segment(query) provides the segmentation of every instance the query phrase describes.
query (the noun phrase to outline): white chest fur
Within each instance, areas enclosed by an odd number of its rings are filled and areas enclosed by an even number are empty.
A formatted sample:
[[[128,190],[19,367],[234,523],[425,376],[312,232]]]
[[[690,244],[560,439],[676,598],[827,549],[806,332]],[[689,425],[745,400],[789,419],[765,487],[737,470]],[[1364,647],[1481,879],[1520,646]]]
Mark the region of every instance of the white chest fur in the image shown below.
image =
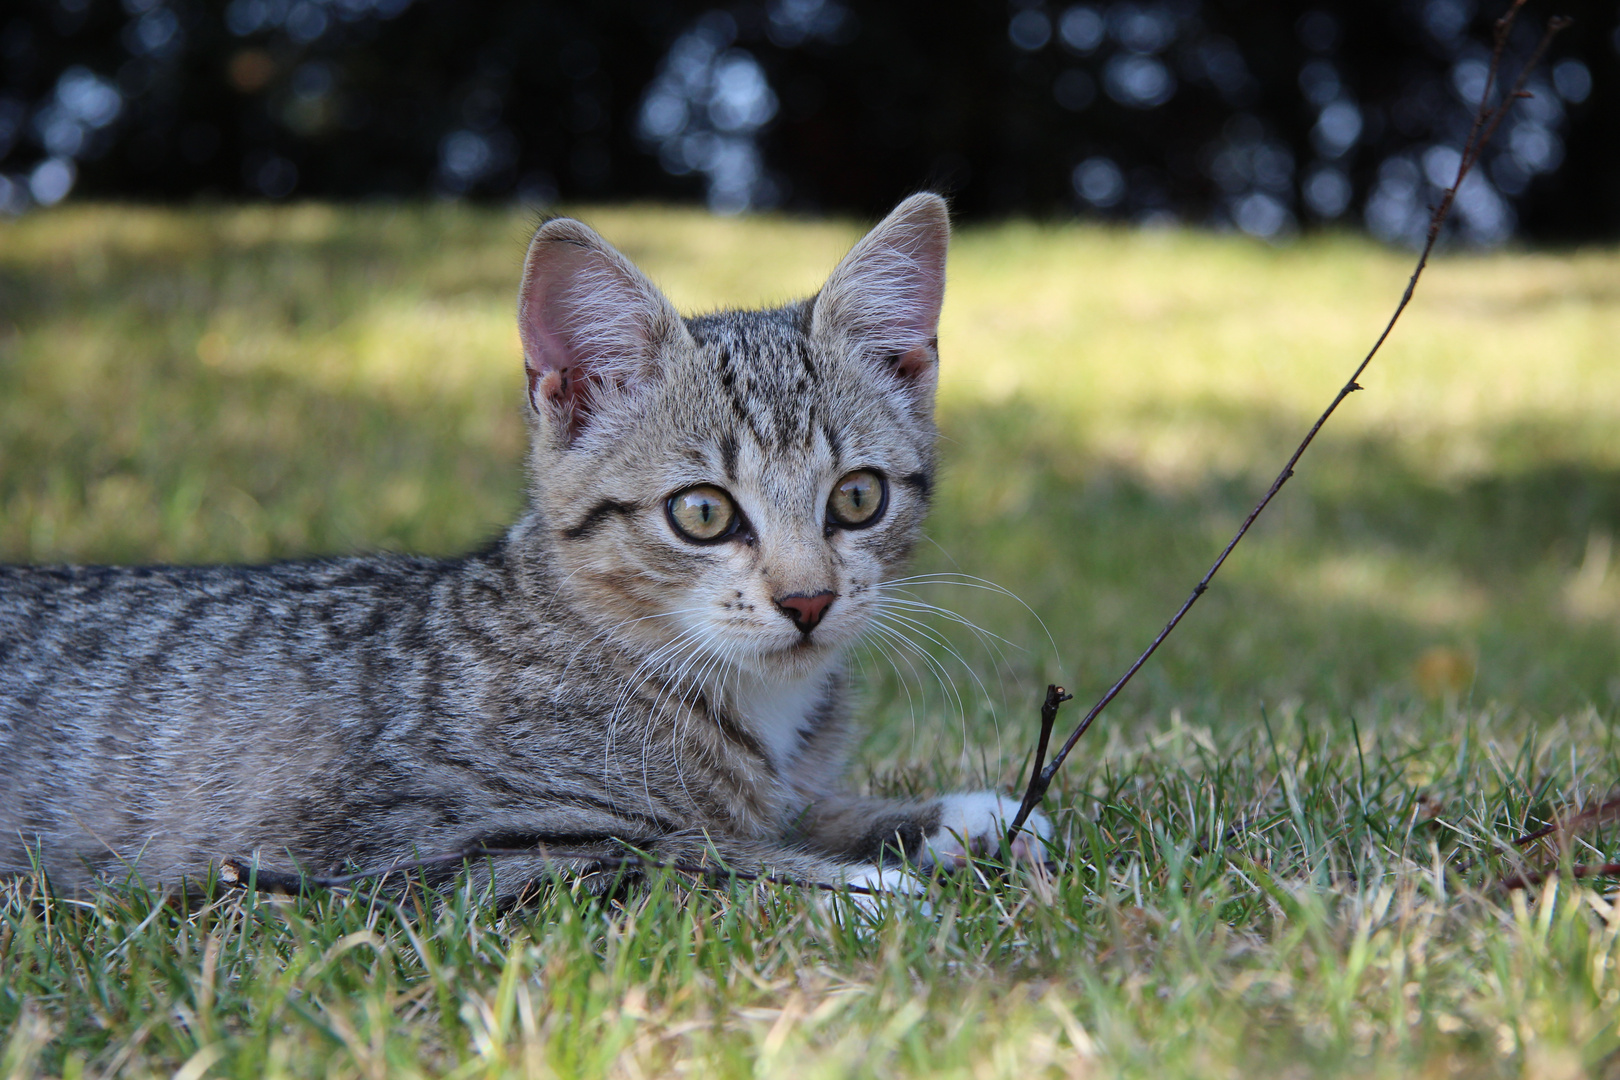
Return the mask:
[[[778,771],[784,771],[802,744],[801,734],[811,726],[814,711],[825,699],[828,674],[824,668],[798,679],[768,678],[744,674],[730,696],[737,716],[763,745]]]

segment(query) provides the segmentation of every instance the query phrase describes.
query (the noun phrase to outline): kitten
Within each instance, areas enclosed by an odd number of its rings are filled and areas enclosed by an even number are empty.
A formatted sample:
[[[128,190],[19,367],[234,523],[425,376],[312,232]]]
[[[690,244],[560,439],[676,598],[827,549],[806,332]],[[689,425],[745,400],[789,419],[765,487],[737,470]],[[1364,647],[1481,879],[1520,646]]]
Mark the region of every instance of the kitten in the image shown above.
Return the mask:
[[[918,539],[934,476],[936,346],[950,224],[942,198],[924,193],[906,200],[847,254],[815,298],[774,310],[734,311],[683,319],[636,268],[583,224],[560,217],[541,226],[529,247],[518,301],[532,433],[529,509],[501,540],[462,559],[372,555],[248,567],[0,567],[0,874],[22,872],[38,857],[59,887],[74,891],[131,872],[164,886],[203,876],[224,856],[252,857],[271,870],[369,869],[474,845],[559,847],[607,856],[629,844],[673,861],[717,856],[733,869],[905,889],[916,885],[894,866],[961,862],[969,849],[993,849],[1017,802],[986,791],[912,803],[857,797],[840,786],[851,735],[845,659]],[[539,856],[493,860],[494,890],[509,899],[554,869]],[[1014,854],[1040,862],[1051,826],[1038,816]]]

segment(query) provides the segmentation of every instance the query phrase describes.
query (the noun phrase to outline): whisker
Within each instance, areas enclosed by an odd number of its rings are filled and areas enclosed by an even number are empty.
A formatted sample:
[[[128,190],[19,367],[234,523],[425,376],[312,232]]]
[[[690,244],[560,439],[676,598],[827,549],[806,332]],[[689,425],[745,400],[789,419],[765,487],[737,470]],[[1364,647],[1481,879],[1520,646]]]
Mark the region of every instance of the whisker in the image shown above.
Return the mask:
[[[942,637],[924,623],[895,611],[888,611],[881,614],[888,618],[900,621],[946,651],[960,663],[969,676],[976,683],[988,706],[990,702],[990,695],[986,686],[966,660]]]
[[[564,668],[562,677],[566,678],[575,662],[583,651],[591,644],[611,634],[625,626],[654,619],[668,618],[680,615],[700,612],[708,610],[707,606],[699,605],[625,619],[595,633],[576,646]]]
[[[983,639],[990,639],[1023,652],[1029,651],[1014,642],[980,626],[959,613],[947,608],[925,602],[911,595],[909,590],[895,590],[904,595],[896,595],[886,592],[881,595],[881,603],[900,605],[915,610],[930,612],[968,629]]]
[[[926,685],[915,665],[905,653],[896,651],[892,653],[885,649],[880,652],[895,670],[898,683],[906,694],[912,717],[914,730],[916,723],[916,704],[911,693],[910,686],[895,659],[905,662],[919,691],[924,695],[924,703],[926,707]],[[880,640],[884,644],[893,645],[893,637],[881,628],[874,625],[868,627]],[[880,642],[872,642],[874,649]]]
[[[1009,682],[1015,678],[1012,666],[1000,646],[1007,645],[1027,653],[1023,647],[979,626],[957,612],[930,604],[919,597],[907,586],[951,585],[993,593],[1011,599],[1033,617],[1048,642],[1053,660],[1060,675],[1064,670],[1064,663],[1050,628],[1029,603],[1012,591],[989,579],[954,571],[907,575],[876,583],[880,606],[888,610],[891,616],[898,617],[898,609],[935,616],[968,628],[990,654],[993,666],[998,673],[1005,671]],[[999,755],[1002,739],[1002,728],[997,710],[991,708],[991,714]],[[963,662],[970,674],[974,671]]]
[[[642,674],[660,666],[671,656],[677,655],[695,643],[701,632],[700,628],[688,628],[644,658],[626,682],[615,701],[610,714],[604,756],[604,770],[611,772],[612,760],[616,755],[617,730],[626,704],[643,683]],[[643,759],[644,794],[649,810],[656,812],[656,805],[652,797],[646,767],[646,755],[651,734],[652,714],[648,713],[644,738]]]
[[[881,642],[875,641],[863,635],[858,646],[884,659],[895,672],[896,683],[906,696],[911,723],[912,740],[915,744],[917,724],[916,704],[911,692],[911,688],[893,657],[885,651]],[[864,679],[866,676],[864,663],[861,664]],[[856,656],[859,663],[859,654],[852,651],[852,655]]]
[[[644,788],[649,785],[649,756],[654,724],[661,713],[666,699],[673,695],[676,707],[671,736],[671,760],[677,779],[691,804],[697,802],[685,782],[680,762],[681,748],[681,725],[690,706],[686,700],[687,674],[696,663],[704,662],[706,671],[711,653],[706,649],[707,641],[694,638],[693,647],[682,660],[678,669],[671,674],[649,710],[644,734],[642,765]],[[650,799],[650,787],[647,793]]]
[[[723,708],[723,703],[720,699],[724,687],[725,667],[731,647],[730,643],[721,642],[718,649],[712,648],[713,638],[706,643],[707,657],[698,673],[690,678],[694,688],[706,701],[710,709]],[[673,758],[677,777],[690,800],[696,802],[686,785],[681,766],[678,746]],[[718,667],[720,684],[717,689],[708,686],[711,675]],[[677,717],[677,726],[693,712],[689,706]]]
[[[950,584],[992,592],[1007,597],[1022,606],[1036,621],[1047,638],[1060,673],[1063,671],[1061,654],[1048,626],[1031,605],[1015,593],[991,580],[958,572],[936,572],[889,579],[880,585],[897,585]]]
[[[975,625],[970,621],[950,610],[919,601],[882,594],[876,603],[879,611],[893,611],[897,609],[941,616],[950,622],[966,627],[989,653],[993,669],[997,677],[1010,681],[1016,678],[1011,664],[998,643],[1004,643],[1025,653],[1023,648]],[[938,642],[950,648],[946,641]]]
[[[930,671],[945,693],[950,697],[955,699],[957,714],[965,719],[966,706],[960,692],[946,670],[938,659],[911,639],[904,629],[874,619],[874,627],[888,633],[892,639],[917,656]]]
[[[914,643],[902,630],[891,626],[874,617],[870,624],[874,631],[885,636],[892,642],[917,656],[936,677],[946,695],[955,699],[957,715],[962,718],[965,731],[965,703],[937,659]]]
[[[966,704],[942,662],[909,638],[902,628],[884,623],[880,618],[874,617],[874,625],[882,627],[895,634],[933,670],[945,688],[955,696],[963,743],[964,763],[969,745]],[[944,648],[960,663],[977,686],[988,709],[995,728],[998,757],[1002,754],[1000,726],[988,690],[973,670],[960,655],[932,634],[928,629],[915,621],[891,612],[890,617],[902,619],[930,640]]]

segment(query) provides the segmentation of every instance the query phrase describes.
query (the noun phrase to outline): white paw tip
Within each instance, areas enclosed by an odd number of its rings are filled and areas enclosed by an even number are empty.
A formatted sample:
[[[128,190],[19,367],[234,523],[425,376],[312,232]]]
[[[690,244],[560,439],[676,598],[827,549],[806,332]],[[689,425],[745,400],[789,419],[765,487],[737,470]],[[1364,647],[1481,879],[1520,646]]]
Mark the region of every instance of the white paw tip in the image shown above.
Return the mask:
[[[946,865],[961,865],[972,855],[998,854],[1002,838],[1021,805],[1021,801],[994,792],[985,791],[948,795],[940,799],[941,814],[938,826],[925,843],[930,861]],[[1037,810],[1029,816],[1012,845],[1011,853],[1015,861],[1043,866],[1049,858],[1047,841],[1053,834],[1051,821]]]

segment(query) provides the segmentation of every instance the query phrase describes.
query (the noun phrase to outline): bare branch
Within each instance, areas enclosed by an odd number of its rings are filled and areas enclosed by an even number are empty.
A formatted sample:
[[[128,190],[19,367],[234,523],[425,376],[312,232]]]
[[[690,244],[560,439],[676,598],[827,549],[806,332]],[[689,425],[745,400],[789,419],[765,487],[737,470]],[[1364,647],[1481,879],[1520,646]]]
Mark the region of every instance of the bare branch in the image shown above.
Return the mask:
[[[1555,820],[1550,824],[1517,838],[1513,842],[1514,846],[1523,848],[1537,841],[1545,839],[1561,848],[1567,846],[1570,839],[1580,832],[1595,825],[1603,824],[1620,818],[1620,795],[1616,795],[1598,804],[1586,808],[1566,818]]]
[[[1554,855],[1562,856],[1570,850],[1572,839],[1587,829],[1620,819],[1620,795],[1613,795],[1607,799],[1517,838],[1512,843],[1515,848],[1528,849],[1535,845],[1554,849]],[[1532,888],[1557,871],[1535,869],[1521,864],[1518,871],[1504,877],[1500,883],[1508,890]],[[1576,878],[1595,877],[1620,877],[1620,863],[1574,864],[1569,870]]]
[[[1454,181],[1432,213],[1424,247],[1395,311],[1366,356],[1299,444],[1271,486],[1176,613],[1120,679],[1092,706],[1049,763],[1046,756],[1059,707],[1073,697],[1061,687],[1049,686],[1041,711],[1041,727],[1029,782],[1018,812],[1006,833],[1009,846],[1044,797],[1059,768],[1102,710],[1118,695],[1185,616],[1264,509],[1294,473],[1294,467],[1338,405],[1360,387],[1358,380],[1388,337],[1410,301],[1460,187],[1514,102],[1524,95],[1524,83],[1552,39],[1570,20],[1559,18],[1550,20],[1545,34],[1509,92],[1495,108],[1489,105],[1510,31],[1526,0],[1516,0],[1496,25],[1495,44],[1484,90]],[[220,862],[218,879],[227,886],[302,895],[314,887],[349,892],[349,886],[365,881],[380,882],[392,875],[486,859],[521,856],[538,859],[561,870],[577,868],[579,864],[622,870],[666,870],[711,883],[738,881],[769,883],[872,896],[877,890],[855,885],[842,885],[732,869],[721,864],[666,862],[638,852],[616,854],[537,847],[516,849],[478,846],[394,863],[384,869],[331,876],[316,876],[268,870],[232,857]],[[1576,868],[1577,874],[1620,874],[1620,864]],[[1553,827],[1520,840],[1520,844],[1548,835]]]
[[[1495,107],[1491,103],[1511,28],[1527,0],[1516,0],[1496,24],[1494,47],[1486,81],[1469,135],[1460,156],[1456,177],[1433,210],[1424,245],[1398,305],[1375,342],[1321,416],[1312,425],[1273,482],[1175,614],[1120,679],[1088,711],[1044,770],[1032,777],[1019,811],[1008,831],[1009,845],[1039,804],[1059,768],[1099,714],[1120,693],[1207,590],[1213,578],[1259,516],[1294,474],[1295,466],[1330,417],[1349,394],[1361,389],[1359,378],[1382,347],[1409,304],[1461,186],[1513,104],[1525,94],[1524,87],[1531,70],[1538,64],[1553,36],[1570,23],[1565,17],[1551,19],[1540,41],[1509,91]]]
[[[1604,863],[1600,864],[1576,864],[1570,867],[1570,874],[1577,879],[1592,878],[1620,878],[1620,863]],[[1510,875],[1504,878],[1500,884],[1509,891],[1533,888],[1543,883],[1553,872],[1527,870],[1520,873]]]
[[[1041,727],[1028,785],[1013,826],[1008,831],[1008,846],[1016,837],[1018,828],[1044,796],[1050,781],[1050,775],[1045,772],[1044,767],[1051,737],[1059,709],[1063,703],[1072,700],[1073,696],[1063,688],[1049,684],[1040,714]]]

